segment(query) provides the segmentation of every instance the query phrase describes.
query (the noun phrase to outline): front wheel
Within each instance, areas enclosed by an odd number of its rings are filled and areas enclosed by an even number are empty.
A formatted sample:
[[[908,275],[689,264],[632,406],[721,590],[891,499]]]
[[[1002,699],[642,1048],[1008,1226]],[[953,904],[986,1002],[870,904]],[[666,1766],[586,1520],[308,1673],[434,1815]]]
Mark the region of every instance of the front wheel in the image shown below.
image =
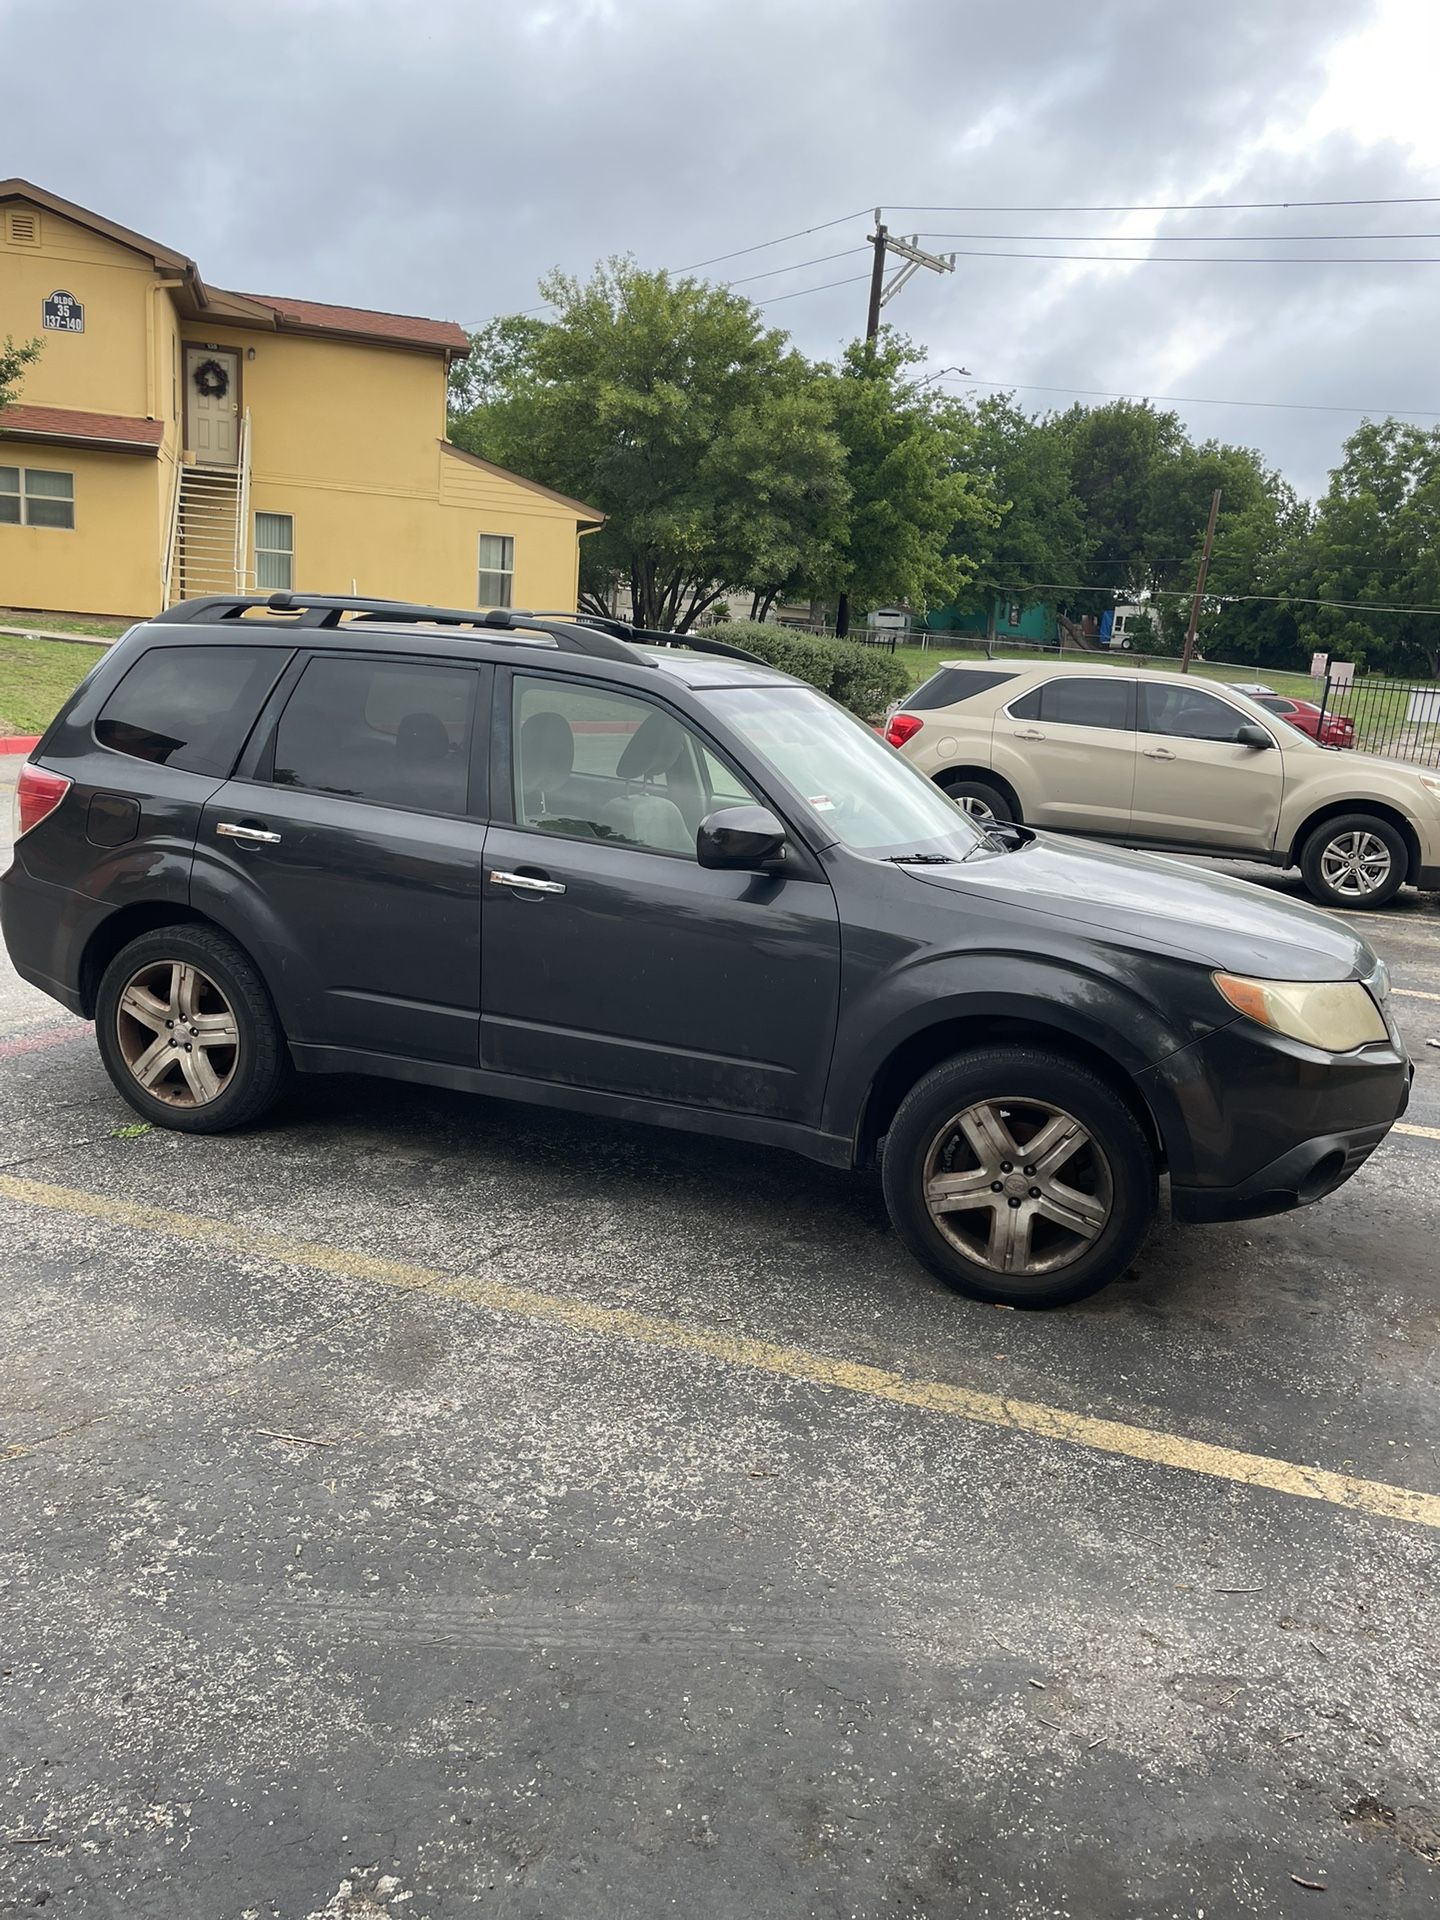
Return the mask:
[[[959,1055],[926,1073],[901,1103],[884,1144],[882,1178],[887,1206],[895,1228],[915,1256],[946,1285],[975,1299],[1022,1308],[1052,1307],[1080,1300],[1120,1275],[1137,1253],[1154,1221],[1157,1173],[1149,1141],[1129,1105],[1086,1067],[1038,1050],[1004,1047]]]
[[[102,1060],[119,1093],[151,1124],[193,1133],[220,1133],[255,1121],[280,1095],[289,1073],[289,1052],[266,987],[245,951],[216,928],[179,924],[142,935],[121,950],[105,970],[97,998],[95,1032]]]
[[[1387,904],[1402,887],[1408,868],[1408,851],[1401,835],[1387,819],[1358,811],[1329,820],[1310,834],[1303,848],[1300,864],[1305,885],[1313,897],[1329,907],[1356,910],[1374,909]]]

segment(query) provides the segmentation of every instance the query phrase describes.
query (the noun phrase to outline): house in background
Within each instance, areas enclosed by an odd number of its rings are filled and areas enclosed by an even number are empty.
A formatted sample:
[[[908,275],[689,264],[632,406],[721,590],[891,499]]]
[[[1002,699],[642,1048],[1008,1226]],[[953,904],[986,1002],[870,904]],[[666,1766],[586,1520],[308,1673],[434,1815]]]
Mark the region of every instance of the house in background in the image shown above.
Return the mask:
[[[0,420],[0,605],[121,616],[147,615],[195,594],[297,587],[463,606],[576,606],[580,538],[604,522],[601,513],[456,448],[446,440],[447,371],[469,349],[466,334],[452,322],[211,288],[189,258],[22,180],[0,181],[0,338],[42,338],[45,349]]]
[[[1056,645],[1057,623],[1055,608],[1045,603],[1029,603],[997,593],[988,608],[965,610],[952,606],[938,608],[928,614],[925,623],[928,631],[972,638],[1027,642],[1033,645]]]

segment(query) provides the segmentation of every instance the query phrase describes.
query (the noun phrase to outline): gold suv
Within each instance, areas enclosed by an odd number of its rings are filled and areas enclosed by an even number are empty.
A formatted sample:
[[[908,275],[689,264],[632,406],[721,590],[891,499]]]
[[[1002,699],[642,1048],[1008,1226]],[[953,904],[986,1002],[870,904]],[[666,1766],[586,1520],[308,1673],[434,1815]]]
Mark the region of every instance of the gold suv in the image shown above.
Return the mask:
[[[1440,770],[1320,746],[1232,688],[1164,672],[1127,673],[1105,665],[944,663],[887,721],[887,739],[973,815],[1162,850],[1228,856],[1299,868],[1312,897],[1333,908],[1374,908],[1387,903],[1405,882],[1440,891]]]

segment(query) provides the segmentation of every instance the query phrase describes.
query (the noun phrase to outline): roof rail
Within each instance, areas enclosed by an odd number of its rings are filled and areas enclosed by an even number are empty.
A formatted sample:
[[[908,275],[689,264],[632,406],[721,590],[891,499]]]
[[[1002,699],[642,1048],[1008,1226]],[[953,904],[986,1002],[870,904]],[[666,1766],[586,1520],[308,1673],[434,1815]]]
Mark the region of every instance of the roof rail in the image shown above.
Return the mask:
[[[609,632],[585,625],[571,616],[547,617],[509,609],[459,609],[349,595],[326,595],[284,590],[265,595],[218,595],[182,602],[153,618],[161,623],[200,624],[242,620],[252,608],[296,616],[298,626],[338,629],[347,613],[360,622],[410,622],[464,627],[496,637],[507,632],[546,634],[563,651],[639,664],[654,664],[637,657],[633,647]]]
[[[640,628],[615,617],[582,612],[574,615],[548,616],[567,619],[634,644],[678,649],[761,664],[768,664],[753,652],[728,643],[711,639],[700,633]]]

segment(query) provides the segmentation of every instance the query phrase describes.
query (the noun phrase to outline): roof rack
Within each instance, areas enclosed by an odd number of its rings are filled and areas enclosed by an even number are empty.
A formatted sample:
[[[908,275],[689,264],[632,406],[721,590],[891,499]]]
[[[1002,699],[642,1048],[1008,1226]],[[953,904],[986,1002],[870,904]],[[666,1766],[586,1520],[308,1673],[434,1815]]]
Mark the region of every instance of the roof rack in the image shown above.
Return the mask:
[[[573,616],[538,616],[524,611],[461,609],[354,596],[314,594],[286,590],[264,595],[218,595],[182,602],[153,618],[160,623],[209,624],[224,621],[240,622],[254,608],[297,617],[298,626],[336,629],[349,614],[358,622],[410,622],[462,627],[496,637],[507,632],[546,634],[563,651],[639,664],[654,664],[637,657],[633,646],[607,631],[582,623]]]
[[[569,620],[633,644],[683,650],[767,665],[757,654],[729,643],[717,641],[699,633],[648,629],[635,626],[616,617],[581,612],[574,615],[545,615],[541,617]]]

